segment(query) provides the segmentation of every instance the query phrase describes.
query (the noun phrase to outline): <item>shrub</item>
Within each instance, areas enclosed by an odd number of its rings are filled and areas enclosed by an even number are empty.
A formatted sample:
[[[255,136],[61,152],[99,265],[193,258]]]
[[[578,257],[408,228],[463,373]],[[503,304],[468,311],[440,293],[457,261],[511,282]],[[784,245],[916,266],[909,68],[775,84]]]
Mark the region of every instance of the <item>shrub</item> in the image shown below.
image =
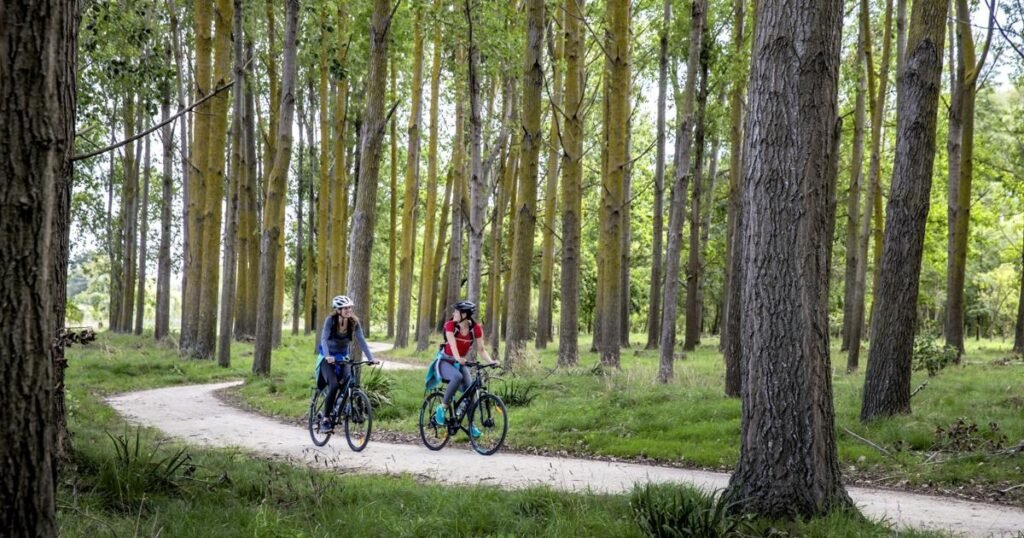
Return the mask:
[[[183,448],[171,453],[161,450],[160,442],[150,447],[145,446],[141,438],[140,429],[136,428],[134,439],[130,439],[127,430],[121,435],[116,436],[106,433],[114,445],[116,454],[113,460],[106,460],[100,463],[96,486],[97,492],[114,508],[127,511],[136,509],[141,505],[144,498],[159,494],[171,494],[180,492],[183,481],[195,472],[195,468],[191,463],[191,457]]]
[[[930,378],[933,377],[944,368],[955,361],[957,354],[956,349],[945,345],[940,346],[931,334],[921,333],[915,337],[912,359],[913,371],[927,371]]]
[[[742,537],[753,531],[750,516],[734,514],[732,510],[736,504],[722,494],[715,494],[687,486],[661,485],[647,484],[641,487],[634,488],[630,498],[630,506],[634,519],[645,535],[656,538],[685,537],[683,536],[716,538],[721,537]]]
[[[530,405],[537,395],[537,384],[532,381],[514,378],[510,380],[502,379],[500,388],[496,392],[506,405],[512,407],[525,407]]]
[[[384,406],[392,405],[393,402],[391,396],[392,390],[394,383],[394,379],[388,375],[384,374],[381,368],[370,368],[362,374],[360,381],[361,386],[369,398],[373,407],[378,408]]]

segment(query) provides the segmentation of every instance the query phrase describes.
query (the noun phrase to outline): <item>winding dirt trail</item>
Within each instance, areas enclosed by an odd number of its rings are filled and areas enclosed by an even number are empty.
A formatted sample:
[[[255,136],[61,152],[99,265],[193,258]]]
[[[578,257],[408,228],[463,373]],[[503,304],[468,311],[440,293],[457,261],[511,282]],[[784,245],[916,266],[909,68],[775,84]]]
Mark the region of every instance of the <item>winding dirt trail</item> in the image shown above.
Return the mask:
[[[708,489],[720,489],[728,484],[729,474],[625,463],[502,453],[489,457],[480,456],[468,448],[454,446],[435,453],[420,445],[380,443],[372,440],[362,453],[352,453],[343,439],[336,436],[323,448],[313,447],[306,429],[240,410],[225,403],[215,395],[216,391],[243,383],[234,381],[214,384],[169,387],[125,394],[108,398],[107,402],[130,421],[154,427],[173,437],[195,445],[217,447],[237,447],[261,455],[301,462],[313,467],[350,472],[388,474],[409,474],[446,484],[482,484],[505,488],[519,488],[541,485],[563,490],[626,493],[637,483],[652,482],[685,483]],[[847,490],[864,514],[874,519],[885,518],[898,527],[943,530],[969,536],[1015,536],[1024,529],[1024,509],[902,492],[851,487]],[[417,367],[386,360],[385,368]]]

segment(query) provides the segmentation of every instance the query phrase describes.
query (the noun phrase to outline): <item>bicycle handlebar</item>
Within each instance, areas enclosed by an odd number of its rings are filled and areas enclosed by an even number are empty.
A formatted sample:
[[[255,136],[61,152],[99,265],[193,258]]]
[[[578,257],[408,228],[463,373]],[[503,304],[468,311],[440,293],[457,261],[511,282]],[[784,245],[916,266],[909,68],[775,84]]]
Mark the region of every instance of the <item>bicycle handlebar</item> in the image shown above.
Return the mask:
[[[464,363],[466,366],[478,368],[497,368],[501,365],[497,362],[487,364],[483,364],[473,361],[475,362],[466,362]]]
[[[336,360],[335,363],[338,364],[348,364],[354,366],[366,364],[378,364],[382,361],[367,361],[365,360],[357,362],[354,362],[346,360]]]

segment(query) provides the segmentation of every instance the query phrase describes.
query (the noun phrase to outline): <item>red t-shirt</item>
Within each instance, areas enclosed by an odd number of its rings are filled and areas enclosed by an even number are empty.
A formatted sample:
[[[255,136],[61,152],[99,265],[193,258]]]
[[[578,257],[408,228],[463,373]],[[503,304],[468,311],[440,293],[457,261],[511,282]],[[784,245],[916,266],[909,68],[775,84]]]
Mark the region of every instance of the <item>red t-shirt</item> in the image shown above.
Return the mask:
[[[452,332],[455,338],[460,357],[465,357],[473,343],[474,339],[469,333],[463,334],[461,329],[457,330],[455,322],[450,320],[445,323],[444,328],[445,333]],[[483,338],[483,328],[481,323],[475,323],[472,330],[477,340]],[[455,357],[446,338],[443,352],[450,357]]]

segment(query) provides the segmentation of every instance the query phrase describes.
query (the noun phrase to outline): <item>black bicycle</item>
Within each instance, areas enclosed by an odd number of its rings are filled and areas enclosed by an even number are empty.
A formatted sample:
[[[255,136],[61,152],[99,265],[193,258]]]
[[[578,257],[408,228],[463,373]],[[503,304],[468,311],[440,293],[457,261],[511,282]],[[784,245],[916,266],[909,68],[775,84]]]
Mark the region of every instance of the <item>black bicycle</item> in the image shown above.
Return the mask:
[[[336,424],[343,419],[345,433],[348,444],[353,451],[359,452],[366,447],[371,433],[373,416],[373,410],[369,398],[359,385],[355,369],[365,364],[372,364],[371,361],[350,362],[354,371],[340,383],[339,392],[336,396],[334,409],[325,415],[327,387],[321,390],[313,386],[308,415],[308,428],[313,443],[317,446],[324,446],[333,434],[333,430],[323,431],[321,425],[325,416],[331,420],[332,424]],[[328,367],[330,364],[325,363],[320,367]]]
[[[451,405],[446,408],[446,418],[444,424],[439,424],[435,416],[435,409],[443,403],[444,392],[440,387],[427,395],[423,402],[419,418],[419,430],[422,441],[431,450],[439,450],[447,444],[451,437],[461,431],[466,432],[475,451],[482,455],[493,455],[502,445],[508,432],[508,417],[506,407],[500,397],[488,392],[486,384],[489,379],[488,369],[497,367],[497,364],[482,365],[476,362],[464,364],[474,369],[474,380],[466,391]],[[468,415],[468,425],[463,426],[463,421]]]

